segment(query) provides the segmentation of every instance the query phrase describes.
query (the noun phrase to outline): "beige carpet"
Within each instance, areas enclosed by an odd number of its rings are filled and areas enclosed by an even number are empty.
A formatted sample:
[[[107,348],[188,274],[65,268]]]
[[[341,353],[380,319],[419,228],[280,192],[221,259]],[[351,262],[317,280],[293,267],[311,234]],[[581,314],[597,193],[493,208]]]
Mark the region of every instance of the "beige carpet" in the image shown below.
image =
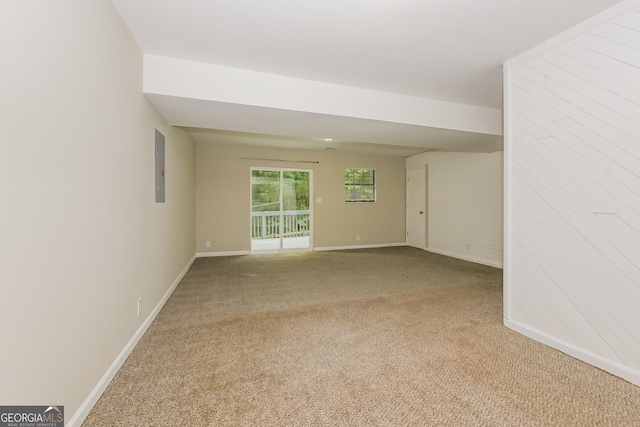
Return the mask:
[[[409,248],[382,249],[198,259],[88,417],[83,426],[380,426],[424,425],[429,426],[640,426],[640,388],[502,327],[502,271]]]

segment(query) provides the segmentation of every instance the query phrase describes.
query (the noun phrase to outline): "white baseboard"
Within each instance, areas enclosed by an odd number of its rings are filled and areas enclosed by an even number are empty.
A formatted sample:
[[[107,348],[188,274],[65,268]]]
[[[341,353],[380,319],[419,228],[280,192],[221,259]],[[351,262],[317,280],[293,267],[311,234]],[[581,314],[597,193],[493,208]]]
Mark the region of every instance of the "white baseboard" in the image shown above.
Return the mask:
[[[96,403],[104,392],[138,342],[144,334],[169,298],[177,286],[186,274],[197,257],[194,256],[180,274],[168,290],[160,301],[131,338],[83,403],[67,424],[67,427],[73,427],[80,426]]]
[[[361,245],[346,246],[324,247],[316,247],[312,250],[317,251],[329,251],[340,250],[359,249],[378,248],[389,247],[393,247],[406,246],[405,242],[400,243],[379,244]]]
[[[230,251],[226,252],[212,252],[196,253],[196,258],[211,257],[232,256],[244,255],[248,255],[251,254],[251,251]]]
[[[426,251],[438,254],[471,262],[475,263],[489,266],[497,268],[503,269],[503,262],[496,262],[482,259],[463,255],[456,253],[444,251],[429,249],[431,248],[424,248]]]
[[[239,251],[217,252],[212,252],[196,253],[196,258],[211,257],[234,256],[242,255],[261,254],[280,253],[287,252],[287,250],[272,250],[274,251],[265,250],[263,251],[258,251],[254,252],[250,251]],[[355,249],[378,248],[387,247],[406,246],[405,242],[400,243],[382,244],[361,245],[326,247],[317,247],[312,249],[312,251],[325,251],[342,250]],[[292,251],[300,251],[298,248]]]
[[[537,330],[519,322],[510,320],[505,318],[504,323],[505,326],[534,340],[542,343],[573,357],[608,372],[625,380],[637,386],[640,386],[640,371],[602,357],[598,355],[552,336],[548,334]]]

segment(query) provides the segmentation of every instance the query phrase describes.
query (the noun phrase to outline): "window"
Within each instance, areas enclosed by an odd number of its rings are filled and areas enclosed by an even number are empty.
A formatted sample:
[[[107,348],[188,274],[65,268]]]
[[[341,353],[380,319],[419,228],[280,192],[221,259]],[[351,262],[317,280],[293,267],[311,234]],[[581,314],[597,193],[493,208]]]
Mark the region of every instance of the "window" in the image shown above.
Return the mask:
[[[365,169],[347,168],[345,171],[345,202],[375,202],[376,197],[375,182],[375,169]]]

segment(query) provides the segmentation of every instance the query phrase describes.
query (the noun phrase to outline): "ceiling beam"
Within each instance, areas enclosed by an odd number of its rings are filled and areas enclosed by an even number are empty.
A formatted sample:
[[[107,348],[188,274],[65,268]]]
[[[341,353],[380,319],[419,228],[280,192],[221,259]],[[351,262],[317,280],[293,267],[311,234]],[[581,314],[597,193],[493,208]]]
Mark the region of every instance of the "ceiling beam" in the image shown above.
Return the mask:
[[[319,82],[216,65],[152,55],[144,55],[143,90],[145,94],[241,105],[381,121],[402,124],[477,133],[488,135],[502,135],[502,110],[389,93],[341,85]],[[207,123],[173,124],[207,128]]]

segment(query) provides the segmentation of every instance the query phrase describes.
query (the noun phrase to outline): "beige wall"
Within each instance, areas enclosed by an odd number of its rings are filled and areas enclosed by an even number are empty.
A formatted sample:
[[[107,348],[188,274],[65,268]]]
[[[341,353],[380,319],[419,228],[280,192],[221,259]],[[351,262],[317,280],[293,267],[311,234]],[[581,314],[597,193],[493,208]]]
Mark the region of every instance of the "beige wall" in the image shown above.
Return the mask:
[[[64,404],[67,421],[71,419],[147,316],[191,260],[195,252],[194,145],[186,132],[170,128],[142,94],[142,54],[109,0],[7,1],[3,2],[0,18],[0,49],[3,53],[0,86],[0,115],[2,122],[0,145],[0,287],[2,342],[0,354],[0,403],[28,405]],[[160,129],[166,135],[167,204],[154,204],[154,128]],[[142,316],[136,316],[136,298],[143,297]]]
[[[314,248],[347,246],[395,244],[405,242],[405,162],[404,158],[343,153],[337,150],[314,151],[261,148],[197,142],[196,147],[196,238],[197,253],[250,251],[250,167],[257,166],[313,169],[313,197],[323,199],[320,204],[314,202]],[[376,168],[377,198],[376,203],[345,203],[344,198],[344,170],[348,167]],[[319,164],[241,160],[241,157],[319,161]],[[204,247],[207,240],[211,241],[211,248]],[[356,235],[362,238],[357,242]]]

